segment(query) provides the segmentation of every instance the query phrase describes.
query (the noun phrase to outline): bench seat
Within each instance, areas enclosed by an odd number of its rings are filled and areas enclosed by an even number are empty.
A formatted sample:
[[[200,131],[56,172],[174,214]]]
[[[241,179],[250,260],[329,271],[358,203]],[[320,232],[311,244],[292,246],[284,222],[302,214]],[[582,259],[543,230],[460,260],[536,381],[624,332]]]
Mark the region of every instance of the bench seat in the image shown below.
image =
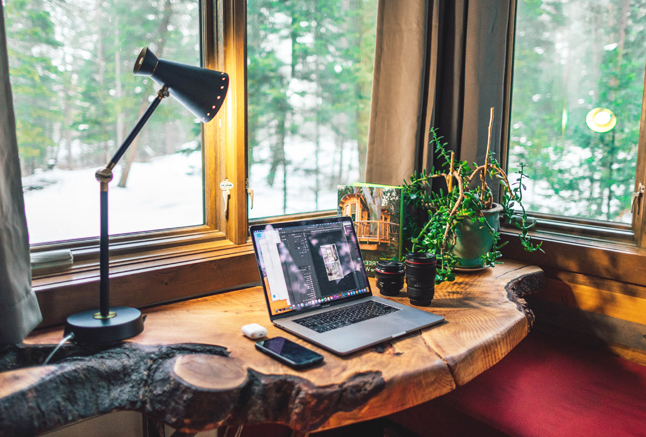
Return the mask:
[[[552,436],[646,436],[646,368],[623,359],[538,332],[532,332],[500,362],[467,384],[446,395],[421,405],[391,416],[391,419],[419,435],[468,435],[491,436],[505,435],[547,437]]]

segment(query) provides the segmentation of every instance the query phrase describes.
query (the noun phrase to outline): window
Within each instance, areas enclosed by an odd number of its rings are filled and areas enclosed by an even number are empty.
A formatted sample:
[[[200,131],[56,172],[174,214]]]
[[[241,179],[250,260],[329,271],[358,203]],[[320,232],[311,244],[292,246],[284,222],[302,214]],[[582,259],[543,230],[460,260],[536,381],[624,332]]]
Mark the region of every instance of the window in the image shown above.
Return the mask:
[[[646,2],[631,0],[554,0],[532,1],[520,0],[517,12],[508,160],[510,173],[525,161],[530,179],[523,199],[527,207],[539,217],[569,222],[569,227],[589,228],[598,226],[624,236],[632,234],[633,215],[631,210],[638,158],[640,123],[646,54]]]
[[[248,0],[247,23],[249,154],[249,173],[250,187],[255,192],[253,209],[248,214],[253,218],[335,209],[337,205],[337,185],[361,181],[364,177],[373,65],[375,47],[377,0],[311,0],[284,2],[261,0]]]
[[[8,44],[26,210],[32,244],[97,237],[99,228],[98,184],[93,177],[95,170],[105,165],[153,99],[159,87],[151,80],[131,74],[134,62],[141,48],[147,46],[160,57],[194,65],[200,65],[199,4],[196,0],[168,1],[116,1],[74,0],[63,2],[53,0],[25,1],[8,1],[6,7]],[[199,225],[204,225],[204,214],[201,130],[199,121],[171,97],[165,100],[146,125],[116,169],[110,192],[110,230],[112,235]]]
[[[245,33],[245,2],[237,0],[147,0],[143,2],[71,0],[67,2],[46,0],[28,1],[14,0],[6,2],[7,31],[11,36],[9,48],[16,117],[32,124],[18,133],[24,176],[35,180],[48,174],[74,170],[66,168],[66,144],[71,144],[74,165],[88,165],[87,175],[60,193],[78,187],[88,191],[87,198],[95,203],[100,191],[92,173],[104,165],[118,146],[117,127],[120,111],[126,135],[132,128],[149,87],[156,91],[153,85],[131,75],[132,65],[139,50],[146,45],[158,53],[162,41],[154,36],[168,32],[161,57],[229,73],[230,89],[217,118],[205,125],[195,124],[192,115],[171,98],[164,101],[151,118],[137,148],[137,158],[132,162],[126,191],[137,187],[136,180],[147,175],[142,169],[164,160],[179,161],[161,167],[154,180],[124,206],[119,205],[120,188],[110,188],[111,236],[111,304],[139,307],[239,286],[255,281],[257,270],[247,238],[246,206]],[[95,308],[98,302],[98,238],[86,236],[98,235],[98,205],[84,205],[79,194],[68,193],[74,204],[66,208],[77,225],[67,234],[61,232],[38,239],[44,243],[32,244],[32,252],[45,252],[55,249],[71,249],[75,258],[73,267],[35,270],[32,284],[43,309],[43,327],[61,322],[72,312]],[[46,232],[54,232],[56,209],[63,209],[62,204],[47,197],[53,209],[45,219]],[[176,177],[190,179],[192,186],[181,189],[181,198],[172,197]],[[128,226],[139,223],[145,226],[118,229],[116,214],[125,214]],[[96,220],[97,228],[76,234],[87,216],[87,221]],[[117,65],[121,66],[121,107],[117,103]],[[26,195],[42,193],[47,187],[31,187],[26,183]],[[219,184],[226,179],[233,185],[225,198]],[[98,86],[101,79],[98,59],[103,59],[105,90]],[[74,109],[65,123],[66,97]],[[71,126],[71,138],[68,142],[63,128]],[[106,153],[107,141],[115,142]],[[118,184],[120,174],[117,170],[114,185]]]

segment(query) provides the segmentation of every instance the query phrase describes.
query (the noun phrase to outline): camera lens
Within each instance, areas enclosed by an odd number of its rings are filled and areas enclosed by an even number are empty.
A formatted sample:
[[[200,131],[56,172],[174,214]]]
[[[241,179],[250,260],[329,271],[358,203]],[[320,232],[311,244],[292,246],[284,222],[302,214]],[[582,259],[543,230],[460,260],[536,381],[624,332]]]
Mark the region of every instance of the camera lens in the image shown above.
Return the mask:
[[[419,306],[426,306],[430,305],[434,296],[434,290],[436,270],[436,258],[434,254],[428,253],[414,253],[406,255],[406,275],[407,291],[411,304]]]
[[[403,263],[392,261],[379,261],[375,269],[376,282],[381,294],[387,296],[397,296],[403,287],[404,283],[405,271]]]

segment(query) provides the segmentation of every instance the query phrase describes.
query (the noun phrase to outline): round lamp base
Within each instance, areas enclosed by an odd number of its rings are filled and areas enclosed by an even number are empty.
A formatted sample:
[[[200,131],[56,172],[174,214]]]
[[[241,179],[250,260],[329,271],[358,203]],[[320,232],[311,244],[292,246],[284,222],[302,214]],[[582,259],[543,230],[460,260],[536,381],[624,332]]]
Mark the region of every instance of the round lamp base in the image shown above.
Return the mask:
[[[73,341],[79,343],[111,343],[121,341],[136,336],[144,330],[142,313],[137,309],[126,307],[111,307],[109,318],[101,318],[97,310],[84,311],[72,315],[67,318],[64,334],[67,337],[70,333],[74,333]]]

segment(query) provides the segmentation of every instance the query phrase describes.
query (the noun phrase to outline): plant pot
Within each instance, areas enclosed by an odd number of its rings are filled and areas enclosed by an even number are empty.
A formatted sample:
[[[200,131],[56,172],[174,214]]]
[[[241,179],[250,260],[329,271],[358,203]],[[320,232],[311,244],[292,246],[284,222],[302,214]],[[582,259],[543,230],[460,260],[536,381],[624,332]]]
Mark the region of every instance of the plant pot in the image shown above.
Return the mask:
[[[453,253],[462,259],[455,267],[469,269],[474,269],[483,267],[483,263],[480,258],[491,250],[493,243],[493,237],[488,226],[475,220],[469,219],[462,222],[457,226],[455,231],[457,238]],[[498,204],[494,204],[493,208],[481,211],[490,227],[498,232],[500,228],[500,214],[503,210],[502,206]]]

